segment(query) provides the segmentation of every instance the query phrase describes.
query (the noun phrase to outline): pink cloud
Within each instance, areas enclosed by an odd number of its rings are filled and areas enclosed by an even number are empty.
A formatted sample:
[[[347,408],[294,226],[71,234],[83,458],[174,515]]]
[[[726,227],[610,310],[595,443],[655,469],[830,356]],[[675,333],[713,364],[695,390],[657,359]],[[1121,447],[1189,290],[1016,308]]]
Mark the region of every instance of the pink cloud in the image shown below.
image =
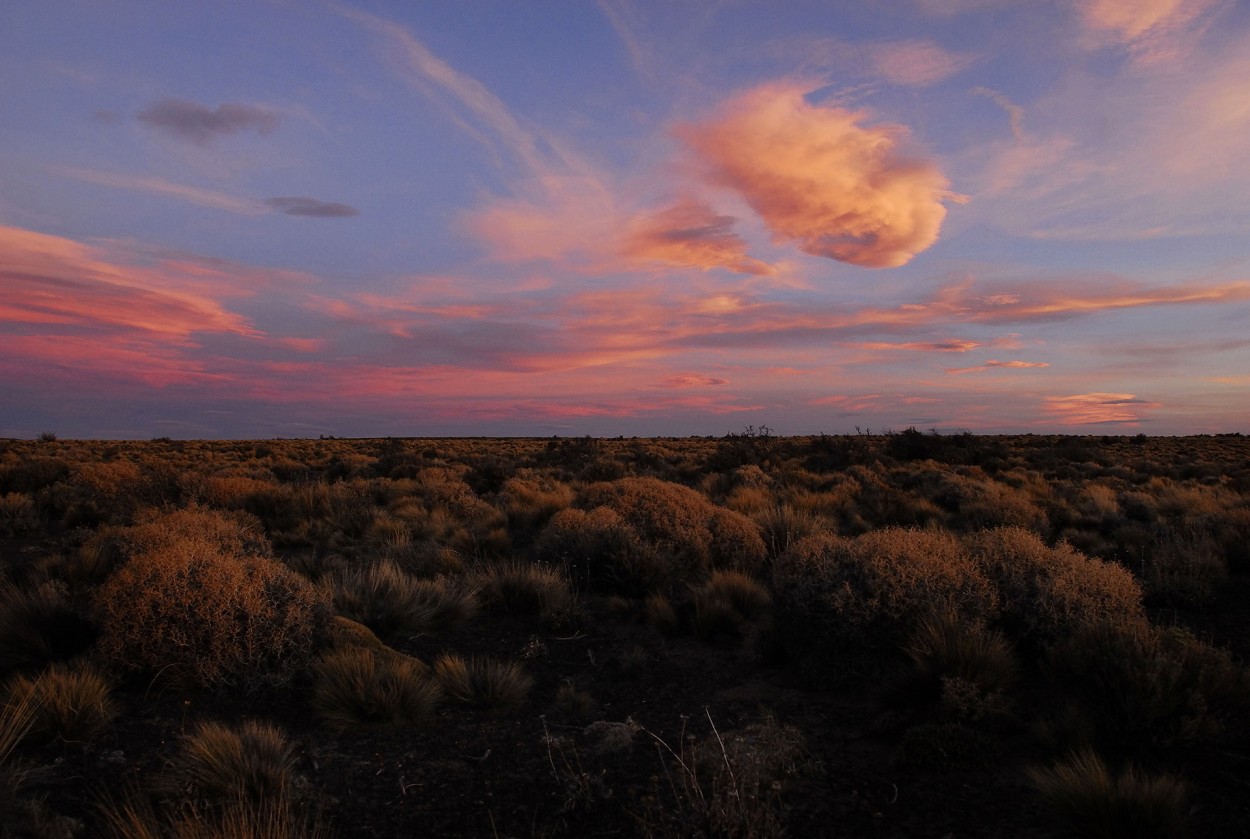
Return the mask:
[[[677,134],[699,155],[715,182],[739,192],[779,240],[796,242],[804,252],[867,267],[898,267],[935,242],[946,211],[942,202],[953,198],[946,179],[932,162],[904,156],[897,147],[907,131],[898,125],[861,126],[864,114],[833,107],[812,106],[805,100],[806,89],[788,82],[758,87],[724,103],[712,119],[680,128]]]
[[[718,214],[704,202],[686,197],[669,208],[650,214],[639,214],[632,219],[621,246],[621,254],[631,261],[658,262],[678,267],[691,267],[706,270],[722,266],[743,274],[770,275],[776,270],[762,261],[747,256],[746,242],[732,230],[735,218]]]
[[[1045,397],[1043,401],[1044,410],[1065,426],[1074,426],[1109,423],[1135,425],[1143,419],[1146,412],[1159,406],[1130,394],[1106,393],[1097,392],[1077,395]]]
[[[1016,360],[1006,361],[990,360],[981,365],[961,368],[947,368],[946,373],[957,375],[985,372],[996,369],[1023,369],[1046,368],[1051,365],[1047,362],[1033,362]]]
[[[1079,9],[1082,22],[1094,35],[1129,49],[1134,58],[1142,62],[1153,63],[1176,59],[1190,48],[1195,38],[1209,22],[1207,13],[1219,7],[1221,0],[1079,0]]]
[[[5,294],[0,300],[0,320],[18,323],[136,330],[183,339],[195,332],[212,332],[255,336],[255,330],[243,317],[224,308],[221,303],[193,288],[199,285],[201,265],[190,266],[191,281],[181,285],[165,263],[156,282],[144,282],[154,273],[143,267],[116,263],[113,255],[70,240],[9,227],[0,227],[0,276],[4,280]]]

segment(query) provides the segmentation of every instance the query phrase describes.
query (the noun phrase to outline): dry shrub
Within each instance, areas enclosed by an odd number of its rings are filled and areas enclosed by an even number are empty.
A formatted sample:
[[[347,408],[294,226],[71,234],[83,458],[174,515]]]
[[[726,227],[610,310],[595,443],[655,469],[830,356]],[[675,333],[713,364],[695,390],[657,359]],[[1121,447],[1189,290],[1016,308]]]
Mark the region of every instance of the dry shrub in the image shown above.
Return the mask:
[[[951,613],[972,624],[986,621],[996,614],[997,594],[992,585],[966,555],[957,539],[948,533],[889,528],[850,539],[822,533],[800,541],[778,559],[773,573],[783,640],[796,650],[820,655],[897,650],[920,620],[931,614]]]
[[[37,507],[31,497],[25,493],[12,492],[0,495],[0,535],[10,538],[22,536],[36,531],[40,524]]]
[[[36,709],[30,725],[29,737],[42,741],[49,741],[58,738],[67,741],[89,741],[108,726],[116,716],[117,708],[111,697],[111,686],[103,676],[88,668],[72,669],[55,665],[36,677],[17,676],[7,686],[7,704],[31,703]]]
[[[533,680],[520,665],[514,662],[502,662],[488,658],[475,658],[465,659],[457,655],[444,654],[435,660],[433,667],[434,677],[449,698],[467,704],[490,708],[506,707],[519,705],[526,697],[533,685]]]
[[[476,613],[477,602],[474,590],[445,578],[427,580],[414,577],[404,572],[394,562],[382,561],[369,566],[349,568],[329,578],[326,584],[337,612],[367,626],[380,636],[386,637],[398,631],[417,632],[448,629],[464,622]]]
[[[573,600],[572,592],[566,579],[557,569],[548,566],[514,562],[488,566],[473,576],[474,584],[485,607],[510,613],[547,618],[569,610]]]
[[[244,686],[283,681],[309,659],[328,616],[324,600],[307,580],[274,560],[229,553],[222,546],[242,543],[241,534],[229,535],[221,528],[200,534],[180,528],[186,517],[171,513],[171,535],[144,541],[155,546],[130,559],[96,592],[95,607],[101,629],[99,651],[104,660],[124,670],[151,672],[201,685],[231,684]],[[159,535],[158,523],[144,526]],[[221,521],[207,517],[215,527]]]
[[[193,541],[209,545],[224,555],[269,557],[272,553],[271,547],[260,523],[254,516],[240,511],[220,511],[192,506],[172,511],[149,509],[140,511],[134,526],[113,531],[123,555],[130,556],[173,548],[185,542]]]
[[[1129,572],[1121,566],[1089,558],[1064,543],[1050,549],[1035,533],[1019,528],[1001,528],[966,536],[964,542],[978,569],[992,581],[998,592],[1002,629],[1025,649],[1038,650],[1060,641],[1094,622],[1108,621],[1137,626],[1144,625],[1140,588]]]
[[[423,722],[431,716],[442,695],[438,683],[431,678],[424,662],[389,650],[377,650],[362,646],[345,646],[323,656],[314,667],[313,709],[330,728],[341,731],[361,727],[405,725]]]
[[[673,561],[675,578],[684,580],[714,567],[736,567],[749,570],[757,567],[764,561],[766,550],[757,528],[745,517],[731,510],[715,506],[703,495],[687,487],[653,478],[635,477],[589,485],[579,496],[579,506],[586,508],[605,506],[617,512],[643,543],[650,545]]]
[[[552,478],[527,473],[510,478],[503,483],[500,492],[500,501],[513,532],[536,532],[558,512],[571,506],[574,500],[573,490],[565,484]]]
[[[1085,748],[1048,768],[1029,770],[1028,775],[1034,787],[1077,835],[1102,839],[1174,839],[1186,833],[1188,789],[1183,782],[1173,777],[1148,775],[1131,766],[1115,776],[1096,753]]]
[[[606,507],[598,507],[587,511],[570,508],[557,513],[543,530],[535,546],[535,553],[544,560],[562,565],[571,579],[590,588],[628,594],[645,594],[665,584],[672,577],[673,567],[651,547],[643,544],[635,532],[618,513]]]
[[[711,538],[709,547],[713,568],[728,568],[755,571],[761,568],[767,555],[767,550],[761,535],[759,526],[751,519],[739,513],[724,508],[714,507],[707,523]]]
[[[1089,624],[1049,651],[1044,666],[1057,688],[1069,691],[1077,698],[1095,736],[1110,747],[1131,750],[1162,748],[1211,739],[1223,732],[1231,721],[1244,719],[1250,704],[1250,671],[1235,662],[1227,652],[1204,643],[1185,630],[1177,628],[1160,629],[1141,624],[1118,623]]]

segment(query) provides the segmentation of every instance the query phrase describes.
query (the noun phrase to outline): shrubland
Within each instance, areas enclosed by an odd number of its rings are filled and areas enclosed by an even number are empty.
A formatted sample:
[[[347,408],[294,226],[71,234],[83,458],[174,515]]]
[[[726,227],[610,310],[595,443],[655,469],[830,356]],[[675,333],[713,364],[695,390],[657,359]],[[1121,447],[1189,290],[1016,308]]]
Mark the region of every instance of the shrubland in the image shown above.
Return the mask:
[[[1246,821],[1243,766],[1250,758],[1250,444],[1245,437],[984,437],[916,432],[787,438],[754,427],[722,438],[181,441],[0,440],[0,819],[13,835],[584,835],[593,830],[642,836],[1001,835],[1239,835]]]

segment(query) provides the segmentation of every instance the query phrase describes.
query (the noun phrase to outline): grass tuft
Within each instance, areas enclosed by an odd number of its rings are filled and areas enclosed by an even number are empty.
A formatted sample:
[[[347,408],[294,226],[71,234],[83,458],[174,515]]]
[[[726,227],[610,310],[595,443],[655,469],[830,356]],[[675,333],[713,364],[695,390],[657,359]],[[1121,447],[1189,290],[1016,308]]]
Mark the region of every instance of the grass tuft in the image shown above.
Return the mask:
[[[340,649],[325,655],[314,667],[315,680],[312,701],[315,711],[330,728],[340,731],[363,727],[404,725],[419,723],[430,717],[441,698],[440,684],[429,677],[427,667],[420,661],[392,651],[387,652],[358,646]]]
[[[1105,839],[1167,839],[1185,834],[1188,788],[1180,780],[1164,775],[1148,775],[1131,766],[1119,775],[1114,775],[1096,753],[1085,748],[1048,768],[1036,768],[1029,771],[1029,778],[1035,788],[1079,836]]]
[[[502,662],[487,658],[475,658],[465,659],[457,655],[444,654],[434,661],[433,675],[450,699],[463,703],[488,708],[516,706],[522,703],[533,685],[533,680],[516,662]]]

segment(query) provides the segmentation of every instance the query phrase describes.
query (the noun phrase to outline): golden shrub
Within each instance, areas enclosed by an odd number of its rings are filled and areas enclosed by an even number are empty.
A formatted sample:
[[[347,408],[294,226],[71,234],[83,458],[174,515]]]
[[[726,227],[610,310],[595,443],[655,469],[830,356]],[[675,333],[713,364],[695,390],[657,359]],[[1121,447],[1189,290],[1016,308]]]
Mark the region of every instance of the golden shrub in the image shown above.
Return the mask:
[[[322,597],[307,580],[274,560],[224,552],[218,539],[211,534],[203,536],[186,535],[129,559],[96,593],[95,607],[101,630],[98,650],[105,660],[124,670],[150,672],[203,685],[236,684],[247,686],[259,682],[280,681],[308,660],[329,614]]]
[[[774,583],[779,603],[778,614],[790,628],[793,642],[801,638],[819,646],[845,647],[849,645],[865,649],[896,649],[920,620],[932,614],[951,613],[973,623],[988,621],[997,614],[997,591],[965,553],[958,539],[947,532],[889,528],[850,539],[823,532],[799,541],[779,557],[774,568]]]
[[[966,536],[964,543],[976,566],[992,581],[999,595],[1002,627],[1013,638],[1027,647],[1042,648],[1079,631],[1093,622],[1109,621],[1129,625],[1145,625],[1141,589],[1130,572],[1121,566],[1087,557],[1066,544],[1050,548],[1035,534],[1021,528],[1000,528]]]

